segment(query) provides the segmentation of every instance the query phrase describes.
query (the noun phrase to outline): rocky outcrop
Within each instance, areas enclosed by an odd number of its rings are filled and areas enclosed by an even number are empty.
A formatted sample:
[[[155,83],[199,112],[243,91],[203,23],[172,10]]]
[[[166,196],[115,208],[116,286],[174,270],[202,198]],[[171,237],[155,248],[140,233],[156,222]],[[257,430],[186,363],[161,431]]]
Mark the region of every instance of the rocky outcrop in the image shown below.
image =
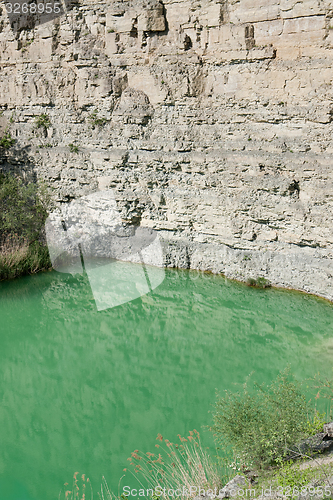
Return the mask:
[[[333,439],[333,422],[328,423],[324,424],[323,430],[326,436]]]
[[[314,435],[310,436],[304,440],[296,446],[294,446],[287,458],[289,459],[293,459],[316,456],[321,453],[328,452],[332,452],[333,448],[333,422],[323,424],[323,432],[319,432]]]
[[[304,290],[333,300],[332,165],[333,98],[332,79],[333,31],[333,3],[329,0],[263,0],[177,1],[139,0],[100,2],[85,0],[63,5],[64,13],[50,20],[30,16],[29,26],[12,21],[3,7],[1,17],[0,130],[8,130],[16,140],[15,147],[1,152],[2,170],[34,170],[52,186],[59,204],[104,189],[113,188],[124,221],[157,230],[164,242],[165,265],[208,270],[242,280],[265,275],[274,285]],[[47,126],[39,126],[35,118],[41,115],[49,116]]]
[[[302,441],[298,446],[293,449],[288,457],[290,459],[301,458],[318,455],[320,453],[331,451],[333,450],[333,439],[324,432],[320,432]]]
[[[242,489],[248,488],[249,484],[245,477],[241,475],[237,475],[227,483],[222,490],[221,489],[217,498],[220,499],[236,497],[237,495],[237,490]]]

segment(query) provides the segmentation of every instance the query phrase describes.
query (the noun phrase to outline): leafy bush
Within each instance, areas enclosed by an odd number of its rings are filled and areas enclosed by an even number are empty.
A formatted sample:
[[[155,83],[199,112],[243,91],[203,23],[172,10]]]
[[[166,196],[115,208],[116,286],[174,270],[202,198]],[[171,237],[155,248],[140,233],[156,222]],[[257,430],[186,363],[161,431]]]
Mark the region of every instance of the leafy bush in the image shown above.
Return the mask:
[[[51,267],[47,248],[40,242],[40,237],[47,215],[47,208],[50,202],[50,197],[45,187],[39,186],[35,183],[24,183],[22,179],[8,174],[0,174],[0,279],[13,278],[20,275],[32,273],[42,269]]]
[[[35,117],[35,120],[36,128],[42,128],[47,129],[51,125],[49,117],[47,114],[42,114],[40,115]]]
[[[8,149],[14,145],[15,141],[14,137],[13,139],[10,132],[8,130],[0,140],[0,147],[4,149]]]
[[[94,112],[89,115],[89,121],[93,129],[94,128],[97,126],[101,127],[102,126],[107,122],[107,119],[105,118],[98,118],[97,116],[98,112],[96,109]]]
[[[306,436],[309,406],[297,383],[289,379],[290,375],[288,370],[278,375],[276,380],[269,386],[255,384],[251,391],[245,382],[242,392],[234,393],[226,391],[224,397],[219,397],[215,405],[214,422],[212,429],[218,442],[226,448],[232,447],[236,456],[241,458],[245,466],[260,468],[270,465],[275,464],[278,459],[287,455],[290,448],[301,439]]]
[[[0,174],[0,243],[8,238],[15,236],[16,240],[21,239],[29,244],[38,238],[43,227],[47,216],[47,207],[50,200],[45,188],[37,185],[36,183],[24,183],[22,179],[9,174]]]
[[[258,277],[256,281],[256,286],[260,288],[267,288],[271,286],[270,281],[263,277]]]
[[[259,278],[249,278],[247,281],[248,286],[250,286],[260,288],[268,288],[272,285],[271,284],[266,278],[262,277],[257,277]]]
[[[309,436],[314,435],[320,432],[323,432],[323,427],[326,422],[327,422],[326,417],[326,413],[319,413],[316,409],[312,420],[308,420],[307,425],[307,433]]]
[[[78,153],[79,151],[79,150],[78,146],[77,146],[72,143],[70,143],[69,146],[70,152],[73,152]]]

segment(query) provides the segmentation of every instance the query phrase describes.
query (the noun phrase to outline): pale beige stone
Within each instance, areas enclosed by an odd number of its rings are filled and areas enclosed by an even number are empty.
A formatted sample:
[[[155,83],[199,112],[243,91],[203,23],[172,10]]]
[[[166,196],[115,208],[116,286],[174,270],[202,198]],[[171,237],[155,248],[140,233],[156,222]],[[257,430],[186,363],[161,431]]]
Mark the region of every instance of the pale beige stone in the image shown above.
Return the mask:
[[[107,32],[105,36],[105,52],[107,56],[111,57],[118,52],[118,47],[117,42],[119,41],[119,37],[118,33],[111,32]]]
[[[333,263],[332,138],[333,131],[332,88],[333,41],[330,0],[246,0],[217,3],[213,1],[167,0],[164,4],[154,1],[96,2],[85,0],[66,15],[37,27],[32,32],[24,30],[14,34],[4,12],[0,37],[0,104],[3,114],[0,118],[0,130],[9,125],[11,133],[16,139],[15,149],[0,152],[3,169],[21,168],[28,156],[37,173],[52,185],[58,203],[102,189],[115,188],[123,220],[141,220],[141,224],[158,230],[168,249],[168,265],[188,266],[222,272],[231,277],[267,276],[274,284],[302,289],[333,299],[332,270]],[[35,116],[49,114],[51,125],[46,132],[35,129]],[[69,143],[78,144],[79,153],[70,152]],[[242,258],[249,253],[253,256],[249,261]]]

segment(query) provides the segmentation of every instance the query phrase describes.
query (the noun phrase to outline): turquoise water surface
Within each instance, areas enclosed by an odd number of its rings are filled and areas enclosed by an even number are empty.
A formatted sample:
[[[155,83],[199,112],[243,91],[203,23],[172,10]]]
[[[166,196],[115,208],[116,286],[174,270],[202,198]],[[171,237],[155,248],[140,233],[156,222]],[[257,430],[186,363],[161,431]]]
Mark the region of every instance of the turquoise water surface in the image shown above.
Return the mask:
[[[299,293],[272,289],[259,290],[225,280],[219,276],[167,269],[163,283],[152,292],[128,303],[98,313],[87,277],[50,272],[0,284],[0,309],[1,315],[0,358],[1,374],[0,399],[0,500],[56,500],[64,481],[71,483],[74,472],[86,473],[97,490],[103,475],[116,493],[119,479],[128,463],[127,458],[133,450],[153,451],[158,432],[172,441],[178,434],[185,435],[194,428],[201,430],[203,444],[212,445],[212,437],[201,427],[211,423],[210,409],[215,399],[215,390],[237,389],[251,371],[256,382],[269,382],[288,365],[299,380],[311,377],[318,371],[329,377],[332,372],[333,346],[333,305],[323,300]]]

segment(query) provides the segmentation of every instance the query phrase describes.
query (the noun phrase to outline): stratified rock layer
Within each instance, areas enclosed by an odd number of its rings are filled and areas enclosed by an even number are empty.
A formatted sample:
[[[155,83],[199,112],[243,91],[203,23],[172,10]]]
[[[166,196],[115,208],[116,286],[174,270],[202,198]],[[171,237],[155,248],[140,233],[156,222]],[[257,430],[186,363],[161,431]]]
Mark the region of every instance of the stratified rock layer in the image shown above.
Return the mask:
[[[241,280],[265,275],[275,285],[308,291],[333,300],[332,170],[333,148],[332,142],[333,116],[332,96],[333,2],[326,0],[268,0],[176,1],[138,0],[119,2],[94,2],[86,0],[70,5],[66,14],[40,26],[35,17],[29,29],[12,29],[4,8],[1,19],[0,127],[16,138],[16,146],[2,153],[2,169],[33,171],[53,186],[59,203],[102,189],[114,189],[123,221],[156,229],[164,240],[166,265],[208,270]],[[51,125],[37,127],[36,116],[47,114]]]

